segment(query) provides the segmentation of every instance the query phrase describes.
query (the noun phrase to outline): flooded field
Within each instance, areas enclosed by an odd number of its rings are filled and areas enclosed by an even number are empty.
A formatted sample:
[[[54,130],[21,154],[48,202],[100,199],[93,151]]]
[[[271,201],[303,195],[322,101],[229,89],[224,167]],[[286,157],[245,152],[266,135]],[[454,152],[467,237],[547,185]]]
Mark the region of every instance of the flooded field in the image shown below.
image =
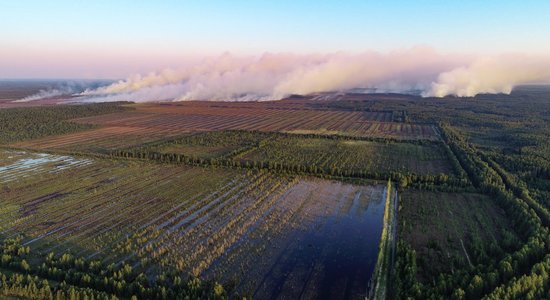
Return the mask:
[[[0,182],[7,182],[15,180],[19,180],[26,177],[46,172],[49,173],[56,173],[68,168],[79,167],[85,166],[92,163],[92,160],[88,159],[80,159],[69,156],[48,154],[44,153],[32,153],[20,151],[0,151]]]
[[[236,284],[236,292],[262,299],[335,298],[364,298],[368,282],[376,261],[381,230],[384,206],[383,197],[383,186],[356,186],[327,181],[303,179],[299,181],[285,192],[279,201],[278,205],[235,245],[229,249],[202,274],[219,278]]]
[[[22,236],[22,245],[31,247],[36,253],[68,253],[87,259],[98,259],[105,263],[128,263],[151,278],[157,275],[161,266],[173,266],[181,273],[219,281],[230,288],[232,294],[258,298],[364,298],[369,280],[376,261],[382,225],[384,185],[358,185],[301,176],[281,176],[262,171],[219,169],[154,164],[132,161],[91,160],[59,155],[5,151],[0,156],[0,177],[2,181],[0,217],[1,235],[6,238]]]

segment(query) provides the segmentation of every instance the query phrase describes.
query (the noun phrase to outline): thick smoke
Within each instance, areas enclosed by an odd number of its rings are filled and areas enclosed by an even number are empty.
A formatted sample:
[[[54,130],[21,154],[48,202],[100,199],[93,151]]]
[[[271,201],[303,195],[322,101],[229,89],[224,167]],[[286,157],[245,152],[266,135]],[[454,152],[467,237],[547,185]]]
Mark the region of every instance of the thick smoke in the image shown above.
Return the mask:
[[[358,54],[339,53],[310,55],[278,54],[267,54],[257,57],[240,57],[227,54],[214,58],[207,59],[181,70],[168,69],[143,76],[135,75],[106,87],[86,91],[81,95],[88,96],[87,101],[117,101],[126,100],[140,102],[170,100],[178,101],[191,100],[277,100],[292,94],[308,94],[318,92],[341,91],[360,88],[399,92],[428,89],[440,73],[467,61],[463,57],[440,55],[430,48],[417,48],[387,53],[369,52]]]
[[[137,102],[158,101],[210,100],[241,101],[252,100],[256,101],[281,99],[292,94],[308,94],[320,92],[345,91],[360,89],[376,90],[382,92],[399,92],[422,91],[422,96],[435,96],[440,97],[448,95],[471,96],[481,93],[509,93],[513,87],[519,84],[550,82],[550,64],[548,58],[514,55],[491,57],[479,57],[439,54],[431,48],[417,47],[412,49],[383,53],[371,51],[358,54],[339,53],[310,55],[278,54],[266,54],[256,57],[245,57],[228,54],[213,58],[205,59],[182,69],[167,69],[145,75],[136,75],[104,87],[88,89],[79,95],[85,96],[84,101],[133,101]]]
[[[502,55],[491,57],[482,57],[477,59],[467,66],[457,68],[439,75],[437,81],[433,83],[431,89],[423,94],[429,96],[443,97],[449,95],[454,95],[462,97],[471,97],[481,93],[502,93],[509,94],[515,86],[524,84],[541,83],[547,84],[550,83],[550,57],[518,55]]]

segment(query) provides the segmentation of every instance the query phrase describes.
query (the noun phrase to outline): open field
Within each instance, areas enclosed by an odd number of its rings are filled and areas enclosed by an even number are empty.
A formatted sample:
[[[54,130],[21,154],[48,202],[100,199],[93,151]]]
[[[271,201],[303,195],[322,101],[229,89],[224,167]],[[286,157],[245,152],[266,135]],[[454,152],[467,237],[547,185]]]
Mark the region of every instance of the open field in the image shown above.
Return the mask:
[[[288,109],[287,105],[293,106],[284,101],[265,103],[261,102],[240,104],[236,103],[223,103],[187,102],[179,104],[145,104],[135,105],[135,111],[94,117],[82,118],[75,120],[80,123],[105,126],[126,127],[161,130],[168,134],[196,131],[243,130],[302,132],[323,134],[327,133],[356,136],[385,137],[401,139],[438,139],[432,126],[404,123],[390,122],[392,114],[387,112],[330,111],[317,109],[301,104],[300,108]]]
[[[161,267],[174,266],[181,272],[213,278],[234,286],[234,293],[264,298],[268,295],[285,297],[350,296],[355,298],[365,294],[367,281],[375,263],[384,204],[382,186],[360,186],[316,179],[277,176],[265,172],[199,168],[121,161],[67,159],[63,156],[13,152],[3,152],[0,165],[8,165],[0,171],[1,178],[18,178],[12,181],[4,181],[0,195],[4,201],[1,213],[1,234],[3,238],[23,237],[22,245],[31,247],[34,253],[71,253],[76,257],[101,260],[107,263],[129,263],[149,276],[158,275]],[[38,156],[43,160],[33,168],[21,169],[9,167]],[[333,288],[324,289],[328,282]]]
[[[56,150],[82,152],[90,152],[107,153],[111,150],[128,148],[150,142],[165,139],[171,135],[162,131],[131,127],[112,127],[106,127],[98,128],[67,134],[33,140],[14,143],[10,145],[19,148],[27,148],[41,150]]]

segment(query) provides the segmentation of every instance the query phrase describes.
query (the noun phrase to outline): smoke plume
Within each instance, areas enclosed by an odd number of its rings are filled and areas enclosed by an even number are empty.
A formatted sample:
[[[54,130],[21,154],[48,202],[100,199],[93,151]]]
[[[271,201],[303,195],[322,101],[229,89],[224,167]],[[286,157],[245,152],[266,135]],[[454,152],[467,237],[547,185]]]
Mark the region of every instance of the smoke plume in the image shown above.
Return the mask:
[[[505,55],[489,57],[479,57],[460,55],[443,55],[428,47],[416,47],[410,49],[383,53],[372,51],[357,54],[341,53],[306,55],[284,54],[266,54],[259,56],[235,56],[227,53],[218,57],[205,59],[182,69],[168,69],[143,75],[135,75],[107,86],[86,90],[78,95],[84,96],[83,101],[97,102],[104,101],[132,101],[136,102],[202,100],[245,101],[277,100],[292,94],[305,94],[336,91],[343,92],[354,89],[367,89],[382,92],[399,92],[420,91],[423,96],[443,97],[447,95],[466,96],[473,96],[479,93],[510,93],[513,87],[520,84],[537,83],[550,83],[550,58],[521,55]]]
[[[546,84],[550,83],[550,57],[518,55],[501,55],[492,57],[482,57],[475,60],[469,65],[457,68],[443,73],[439,75],[437,81],[433,83],[430,90],[424,93],[425,96],[430,96],[443,97],[449,95],[453,95],[463,97],[471,97],[481,93],[502,93],[509,94],[516,85],[537,83]]]
[[[99,88],[100,86],[104,86],[108,85],[112,83],[112,81],[106,80],[58,80],[56,81],[44,82],[45,88],[40,90],[36,93],[32,95],[13,101],[16,102],[26,102],[45,99],[57,97],[62,96],[68,96],[80,93],[86,90]]]

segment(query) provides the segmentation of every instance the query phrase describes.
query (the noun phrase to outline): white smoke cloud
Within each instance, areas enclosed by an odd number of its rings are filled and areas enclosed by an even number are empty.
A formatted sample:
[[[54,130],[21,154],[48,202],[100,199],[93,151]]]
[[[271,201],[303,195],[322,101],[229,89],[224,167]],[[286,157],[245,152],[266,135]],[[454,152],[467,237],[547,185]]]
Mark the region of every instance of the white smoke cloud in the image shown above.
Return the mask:
[[[550,82],[550,58],[515,55],[506,55],[495,57],[478,57],[459,55],[443,55],[428,47],[416,47],[409,49],[384,53],[372,51],[357,54],[341,53],[306,55],[282,54],[266,54],[259,56],[235,56],[228,53],[218,57],[205,59],[182,69],[168,69],[143,75],[136,75],[104,87],[88,89],[79,95],[85,96],[84,101],[132,101],[136,102],[202,100],[246,101],[277,100],[292,94],[307,94],[320,92],[345,91],[356,89],[365,89],[390,92],[422,91],[422,96],[435,96],[440,97],[448,95],[471,96],[481,93],[509,93],[515,85],[537,82]]]
[[[547,84],[550,83],[550,57],[533,56],[514,54],[516,55],[509,54],[490,57],[482,57],[477,59],[467,66],[456,68],[450,71],[440,74],[437,81],[433,83],[431,89],[423,94],[426,96],[431,96],[442,97],[448,95],[454,95],[462,97],[471,97],[481,93],[502,93],[509,94],[515,86],[524,84],[541,83]]]

